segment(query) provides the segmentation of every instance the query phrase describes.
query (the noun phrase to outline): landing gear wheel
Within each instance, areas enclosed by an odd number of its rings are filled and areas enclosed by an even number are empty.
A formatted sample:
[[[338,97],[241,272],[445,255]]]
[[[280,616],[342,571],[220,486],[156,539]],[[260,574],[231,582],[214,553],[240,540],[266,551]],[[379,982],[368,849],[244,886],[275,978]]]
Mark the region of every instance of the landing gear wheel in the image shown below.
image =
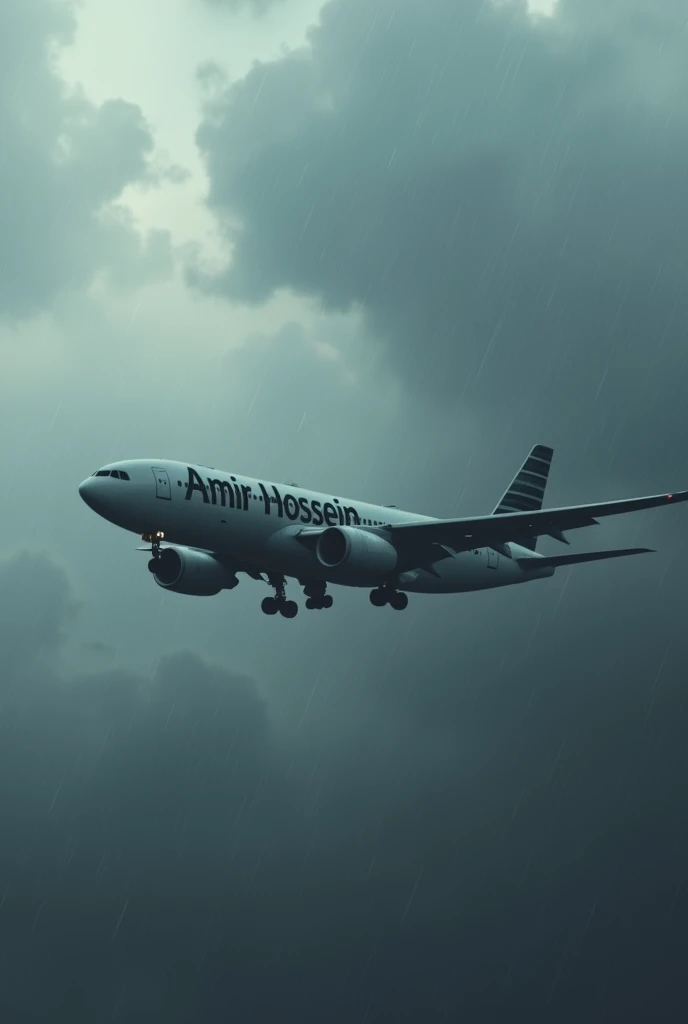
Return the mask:
[[[316,609],[332,608],[333,598],[326,594],[327,581],[312,581],[302,583],[305,595],[308,599],[305,606],[308,610]]]
[[[263,613],[270,615],[274,615],[279,611],[285,618],[293,618],[297,613],[298,607],[294,601],[287,601],[285,591],[285,579],[283,575],[278,575],[268,574],[268,581],[275,591],[275,596],[263,599],[261,606]]]
[[[370,602],[376,607],[382,607],[388,602],[388,595],[383,588],[376,588],[370,592]]]
[[[405,592],[395,591],[389,595],[389,603],[394,610],[405,610],[408,604],[408,597]]]

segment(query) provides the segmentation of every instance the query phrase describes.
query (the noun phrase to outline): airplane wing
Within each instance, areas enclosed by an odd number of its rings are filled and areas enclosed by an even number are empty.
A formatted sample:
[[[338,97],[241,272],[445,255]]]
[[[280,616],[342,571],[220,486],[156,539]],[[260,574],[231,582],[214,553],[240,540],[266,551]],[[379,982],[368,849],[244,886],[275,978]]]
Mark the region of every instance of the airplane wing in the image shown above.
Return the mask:
[[[466,550],[482,546],[503,545],[517,537],[551,535],[559,538],[563,531],[597,524],[599,518],[688,501],[688,490],[673,493],[584,505],[524,512],[517,512],[471,518],[403,523],[386,527],[393,542],[398,549],[421,547],[430,544],[446,545],[455,551]]]

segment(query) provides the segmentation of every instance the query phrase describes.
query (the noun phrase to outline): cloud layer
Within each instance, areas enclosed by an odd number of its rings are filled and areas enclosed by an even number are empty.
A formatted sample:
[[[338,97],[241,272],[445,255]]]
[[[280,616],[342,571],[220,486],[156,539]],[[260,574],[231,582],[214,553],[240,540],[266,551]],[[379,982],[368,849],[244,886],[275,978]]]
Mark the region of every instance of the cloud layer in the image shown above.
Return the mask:
[[[153,138],[139,108],[116,98],[96,107],[82,94],[68,92],[56,70],[56,47],[70,43],[75,27],[72,3],[55,4],[49,0],[8,0],[0,10],[0,110],[5,158],[0,163],[0,232],[3,270],[0,276],[0,318],[14,320],[44,310],[61,291],[87,286],[99,272],[108,271],[115,283],[126,286],[171,272],[171,254],[168,233],[158,231],[140,239],[125,208],[115,204],[126,186],[152,184],[157,178],[152,168]]]
[[[0,948],[7,971],[0,1004],[6,1019],[123,1020],[211,1020],[230,1011],[240,1021],[277,1020],[285,1005],[303,1021],[369,1019],[441,1020],[461,1012],[490,1021],[520,1005],[531,1019],[608,1020],[608,1006],[625,1015],[668,1003],[683,966],[677,934],[686,890],[682,802],[685,656],[667,641],[678,626],[670,615],[664,632],[646,630],[643,602],[587,608],[586,645],[568,643],[569,619],[583,616],[576,599],[563,604],[565,615],[547,614],[531,638],[504,625],[492,654],[482,658],[470,643],[428,659],[413,642],[362,681],[325,667],[312,687],[297,729],[276,728],[255,682],[189,652],[165,655],[149,676],[115,668],[76,676],[60,671],[62,636],[73,621],[75,603],[64,573],[47,558],[24,554],[0,565],[0,655],[4,667],[0,708],[0,815],[4,828],[0,860]],[[298,689],[298,672],[309,672],[306,660],[281,672],[282,684]],[[647,934],[654,934],[656,959],[647,963]],[[489,665],[507,657],[502,674]]]

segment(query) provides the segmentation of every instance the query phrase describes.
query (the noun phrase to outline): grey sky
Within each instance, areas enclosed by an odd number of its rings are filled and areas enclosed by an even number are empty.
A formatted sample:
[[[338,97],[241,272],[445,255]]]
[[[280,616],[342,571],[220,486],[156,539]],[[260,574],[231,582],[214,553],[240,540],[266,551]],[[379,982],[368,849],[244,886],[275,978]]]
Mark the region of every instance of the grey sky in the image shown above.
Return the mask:
[[[548,1020],[681,1019],[685,1004],[681,929],[686,907],[685,523],[680,509],[640,515],[573,535],[575,549],[641,542],[660,552],[628,563],[582,566],[520,591],[412,601],[404,616],[371,609],[365,594],[338,593],[333,611],[272,622],[259,612],[265,587],[249,582],[211,601],[164,594],[154,587],[135,541],[99,520],[78,500],[77,483],[107,460],[150,455],[192,460],[446,516],[491,509],[533,442],[556,446],[548,499],[553,505],[686,486],[686,92],[688,65],[683,3],[567,0],[552,4],[331,0],[284,0],[261,11],[203,0],[85,0],[79,4],[8,0],[0,6],[0,247],[0,452],[4,484],[0,497],[0,1017],[9,1021],[319,1021]]]

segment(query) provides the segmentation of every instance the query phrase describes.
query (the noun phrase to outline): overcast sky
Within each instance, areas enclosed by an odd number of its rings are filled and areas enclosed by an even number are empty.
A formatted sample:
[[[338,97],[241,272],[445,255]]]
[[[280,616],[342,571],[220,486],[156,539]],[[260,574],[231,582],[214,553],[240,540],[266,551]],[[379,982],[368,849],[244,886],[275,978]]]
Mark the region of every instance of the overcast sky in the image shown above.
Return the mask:
[[[644,513],[572,535],[576,550],[636,543],[659,549],[648,558],[572,568],[524,589],[444,598],[412,597],[405,614],[371,608],[365,593],[336,592],[333,610],[273,621],[259,611],[265,587],[251,581],[210,601],[164,594],[153,584],[135,540],[94,516],[77,497],[78,483],[107,461],[136,457],[184,459],[443,516],[489,512],[533,443],[555,446],[548,502],[557,505],[688,487],[688,234],[688,25],[684,0],[328,0],[4,0],[0,5],[0,524],[0,1019],[15,1022],[261,1021],[350,1022],[683,1020],[688,1007],[683,978],[688,881],[685,600],[688,549],[682,509]]]

